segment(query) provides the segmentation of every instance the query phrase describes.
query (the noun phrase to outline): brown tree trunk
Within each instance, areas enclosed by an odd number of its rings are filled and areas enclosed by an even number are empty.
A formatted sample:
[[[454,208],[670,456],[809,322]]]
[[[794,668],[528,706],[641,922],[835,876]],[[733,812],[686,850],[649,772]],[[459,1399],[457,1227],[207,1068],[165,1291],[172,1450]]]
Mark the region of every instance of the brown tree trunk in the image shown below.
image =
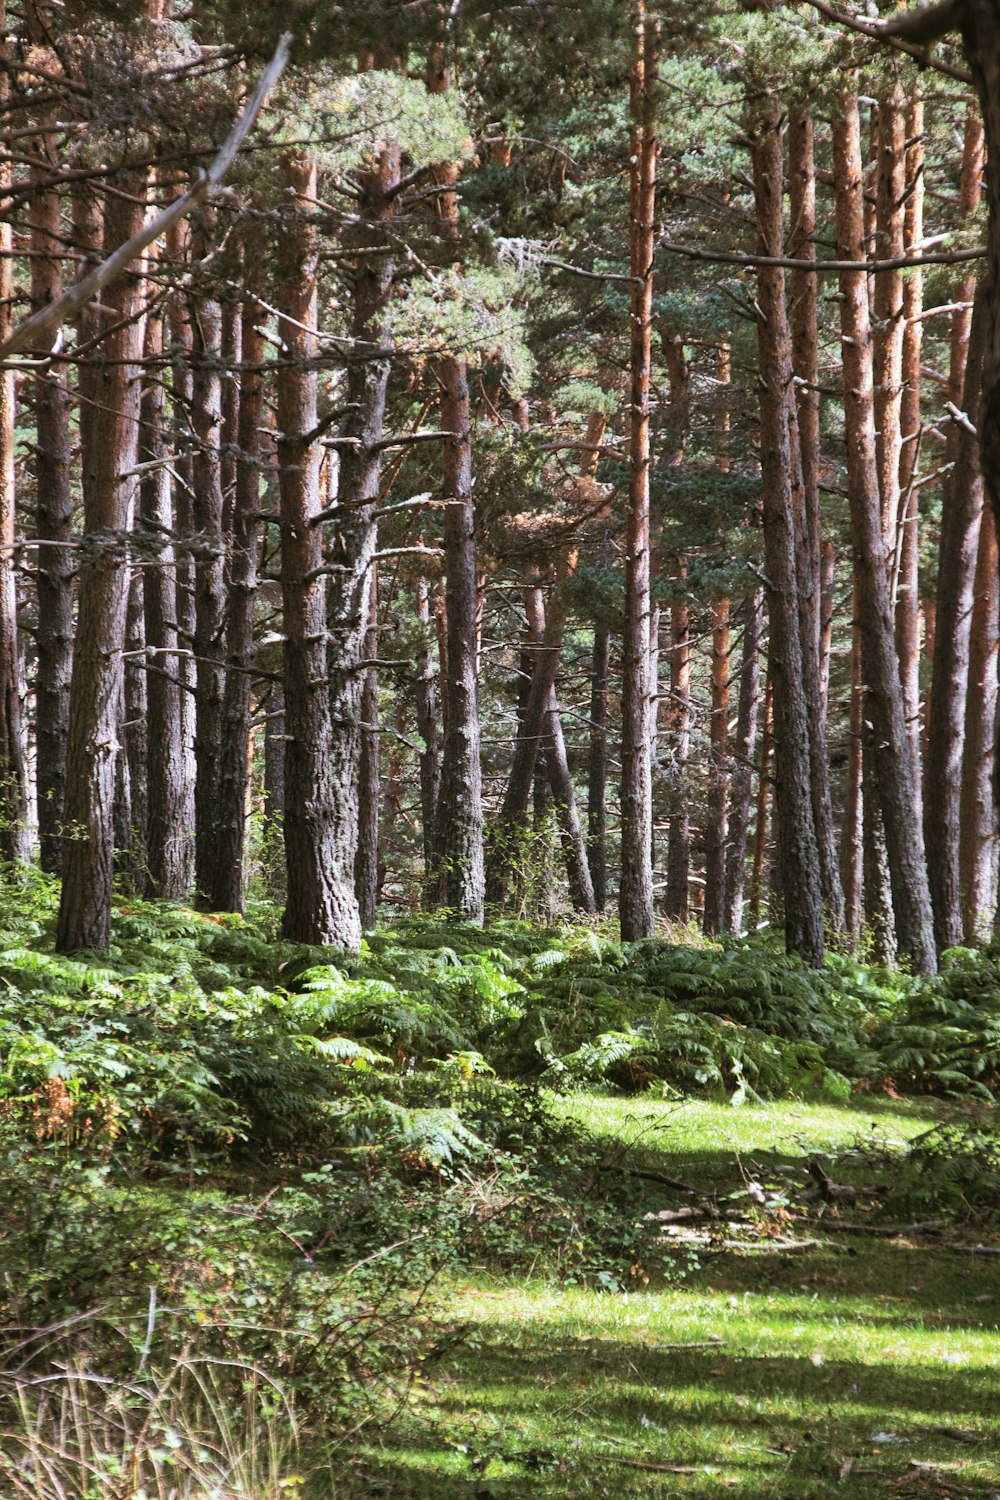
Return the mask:
[[[126,880],[126,888],[135,893],[144,887],[146,866],[146,831],[148,819],[148,702],[144,602],[145,572],[135,567],[130,580],[126,627],[126,648],[124,662],[123,706],[124,712],[122,761],[128,772],[128,806],[124,832],[126,841],[117,843],[117,867]]]
[[[283,931],[292,940],[358,951],[362,934],[353,887],[353,845],[337,837],[345,822],[336,812],[338,800],[356,796],[356,784],[342,781],[344,767],[333,752],[343,737],[333,738],[328,673],[327,629],[321,531],[320,448],[310,437],[317,424],[316,324],[317,304],[317,236],[309,220],[317,193],[316,164],[313,158],[291,157],[286,164],[290,204],[284,239],[285,278],[281,287],[279,332],[286,351],[277,375],[279,480],[281,509],[281,573],[284,614],[284,671],[286,735],[284,832],[287,873],[287,894]],[[353,775],[357,760],[345,767]]]
[[[104,950],[109,945],[113,878],[113,806],[119,737],[129,566],[120,538],[128,530],[136,480],[131,474],[137,458],[142,328],[137,316],[142,286],[136,270],[104,289],[101,302],[111,331],[88,359],[87,391],[95,401],[83,466],[84,524],[91,548],[80,553],[79,603],[71,688],[67,760],[63,873],[56,942],[61,953],[86,948]],[[142,222],[145,184],[140,178],[125,185],[129,193],[109,195],[105,205],[105,248],[117,247],[137,232]]]
[[[816,967],[822,963],[824,950],[823,895],[813,793],[813,745],[798,582],[797,515],[801,515],[801,477],[792,427],[793,411],[791,349],[782,269],[761,267],[757,275],[759,385],[765,554],[767,567],[777,771],[776,790],[780,827],[781,866],[785,905],[785,931],[788,948]],[[758,253],[769,258],[783,254],[783,186],[780,102],[776,99],[763,104],[752,148]]]
[[[144,582],[145,631],[147,650],[148,746],[148,811],[146,829],[147,892],[151,895],[175,901],[185,896],[190,880],[192,827],[187,819],[189,801],[181,699],[184,694],[178,650],[178,577],[174,541],[174,517],[166,441],[165,392],[157,362],[163,352],[163,313],[153,308],[146,318],[145,356],[152,364],[154,375],[146,380],[141,399],[141,437],[139,457],[148,466],[140,481],[140,512],[143,529],[157,542],[156,566],[148,570]]]
[[[69,696],[73,646],[73,562],[70,547],[73,511],[70,483],[71,442],[69,424],[69,399],[65,366],[57,362],[39,368],[34,381],[36,432],[35,469],[37,537],[39,541],[37,586],[38,606],[35,734],[38,820],[41,868],[50,874],[60,870]],[[31,200],[31,301],[32,313],[57,300],[63,291],[60,200],[57,191],[40,189]],[[39,139],[46,156],[56,159],[56,138],[46,134]],[[32,359],[42,360],[49,350],[39,347],[31,351]],[[46,168],[31,168],[35,180],[45,175]]]
[[[464,358],[445,354],[439,364],[441,428],[454,435],[443,440],[443,494],[452,502],[444,511],[446,646],[446,712],[437,842],[444,867],[448,910],[457,918],[481,925],[484,916],[485,876],[478,686],[478,582],[467,364]],[[451,164],[438,171],[438,184],[446,190],[437,198],[443,238],[454,242],[458,236],[457,166]],[[450,85],[450,72],[442,55],[432,59],[429,91],[445,93]]]
[[[29,834],[27,824],[27,791],[21,708],[21,660],[17,629],[17,601],[14,546],[16,527],[15,426],[15,374],[9,364],[0,370],[0,585],[0,861],[25,861],[29,854]],[[6,340],[14,327],[14,297],[13,229],[8,217],[0,221],[0,340]],[[4,197],[13,179],[10,159],[0,164],[0,197]],[[0,77],[0,108],[10,97],[9,76],[5,69]],[[0,0],[0,51],[5,52],[6,5]]]
[[[849,688],[847,770],[841,840],[841,870],[845,901],[845,932],[855,939],[860,935],[862,918],[863,874],[863,746],[862,741],[865,692],[861,672],[861,637],[857,619],[856,589],[852,607],[851,652]]]
[[[705,887],[703,913],[703,925],[705,933],[716,934],[725,930],[726,853],[727,841],[727,801],[729,773],[730,600],[724,597],[713,604],[710,723],[709,728],[710,749],[707,788],[707,807],[705,833]]]
[[[883,529],[887,559],[893,555],[899,514],[901,435],[902,358],[905,328],[902,272],[893,270],[875,275],[872,308],[873,367],[876,457]],[[879,99],[874,256],[879,259],[898,258],[904,254],[905,170],[905,129],[904,96],[898,83]]]
[[[997,900],[997,811],[993,778],[993,766],[997,721],[998,685],[998,637],[1000,633],[1000,584],[996,528],[991,507],[983,510],[975,580],[962,769],[960,816],[960,875],[963,909],[963,937],[967,943],[990,937]]]
[[[442,904],[444,898],[439,888],[437,851],[435,841],[440,780],[439,742],[436,683],[432,638],[432,627],[429,584],[422,577],[418,584],[418,615],[425,632],[425,643],[418,658],[414,690],[417,730],[424,747],[419,756],[420,772],[421,821],[424,861],[424,883],[423,906],[432,909]]]
[[[671,604],[670,688],[668,721],[670,757],[670,813],[669,817],[665,914],[674,921],[685,921],[688,914],[690,848],[690,828],[687,791],[685,783],[690,740],[691,709],[690,704],[691,660],[690,635],[690,613],[686,602],[676,601]],[[684,573],[683,563],[678,561],[674,574],[679,585]]]
[[[599,624],[594,628],[591,669],[590,734],[588,768],[588,809],[587,852],[596,910],[604,912],[607,896],[607,830],[606,805],[608,756],[607,749],[608,695],[610,671],[610,647],[611,635],[609,627]]]
[[[656,145],[652,93],[657,64],[655,24],[646,16],[645,0],[633,0],[634,52],[630,75],[631,146],[630,153],[630,264],[631,270],[629,500],[625,537],[625,619],[623,645],[620,922],[623,940],[629,941],[649,936],[653,930],[652,845],[652,793],[650,747],[649,620],[650,606],[650,540],[649,529],[650,451],[649,413],[654,226],[656,179]]]
[[[764,698],[764,709],[757,797],[756,802],[753,853],[748,909],[748,929],[752,934],[760,926],[761,906],[767,843],[767,829],[770,785],[769,781],[772,744],[773,706],[773,694],[769,666]]]
[[[375,927],[379,890],[379,819],[381,795],[380,760],[379,685],[377,667],[365,668],[359,708],[361,719],[361,750],[358,767],[358,833],[355,858],[355,889],[362,929],[369,932]],[[369,572],[369,589],[366,614],[368,625],[365,641],[365,656],[372,661],[376,658],[378,646],[378,565],[373,562]]]
[[[242,308],[239,344],[245,364],[237,382],[233,375],[227,383],[227,424],[235,423],[231,506],[227,500],[231,546],[226,577],[225,670],[216,790],[216,850],[212,861],[208,903],[212,910],[243,912],[245,904],[246,878],[245,842],[250,738],[254,606],[257,592],[260,539],[260,430],[263,420],[263,373],[264,341],[257,327],[259,312],[252,300]],[[231,332],[229,344],[237,342]]]
[[[917,795],[921,798],[922,768],[920,724],[919,552],[919,490],[917,480],[921,426],[920,412],[923,292],[922,269],[918,266],[908,271],[903,288],[904,331],[902,353],[901,443],[899,477],[900,502],[895,626],[908,731],[917,784]],[[912,101],[907,118],[905,245],[915,254],[923,242],[924,174],[924,100],[917,98]]]
[[[753,789],[753,769],[761,693],[761,647],[764,630],[764,594],[758,589],[747,601],[743,640],[736,731],[733,745],[726,864],[725,913],[724,931],[738,934],[742,928],[744,896],[746,853]]]
[[[199,901],[210,904],[218,840],[218,771],[222,731],[222,708],[225,680],[223,633],[226,605],[226,540],[223,530],[224,506],[221,451],[222,405],[222,306],[214,295],[199,295],[192,305],[193,350],[192,421],[195,438],[193,458],[193,523],[197,538],[195,562],[195,624],[193,645],[196,672],[195,795],[195,883]],[[206,254],[211,229],[207,226],[198,237],[200,254]]]
[[[558,707],[553,689],[550,693],[543,723],[543,747],[547,774],[560,832],[567,873],[570,898],[574,911],[584,915],[595,915],[597,910],[587,857],[586,842],[578,812]]]
[[[867,285],[864,272],[842,272],[840,282],[848,483],[858,618],[862,640],[862,668],[874,732],[879,797],[884,821],[898,942],[917,973],[935,973],[937,967],[929,893],[912,760],[910,756],[886,569],[875,438],[873,377]],[[833,153],[837,207],[838,257],[853,260],[863,259],[864,237],[861,152],[857,97],[845,97],[834,118]]]

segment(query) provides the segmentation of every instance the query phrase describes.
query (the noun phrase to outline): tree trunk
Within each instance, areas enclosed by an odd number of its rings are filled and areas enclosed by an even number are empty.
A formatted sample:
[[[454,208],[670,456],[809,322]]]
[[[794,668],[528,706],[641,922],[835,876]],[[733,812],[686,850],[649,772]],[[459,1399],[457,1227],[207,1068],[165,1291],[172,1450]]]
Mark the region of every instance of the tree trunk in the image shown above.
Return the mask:
[[[192,305],[193,351],[192,422],[196,441],[193,456],[193,522],[198,541],[195,559],[195,624],[193,645],[196,671],[195,796],[195,883],[199,901],[211,906],[219,832],[218,774],[222,735],[222,708],[225,680],[223,633],[226,607],[226,538],[223,531],[224,506],[221,451],[222,405],[222,305],[212,294],[198,296]],[[205,255],[210,230],[206,229],[198,249]]]
[[[874,731],[879,796],[884,821],[898,942],[916,972],[933,974],[937,967],[924,849],[916,798],[915,776],[908,742],[885,559],[874,423],[874,398],[867,279],[863,271],[840,274],[841,312],[849,500],[859,623],[862,640],[862,669]],[[838,257],[862,260],[864,231],[861,152],[857,97],[846,96],[834,118],[833,153],[837,207]]]
[[[764,594],[758,589],[747,602],[743,641],[736,731],[732,751],[728,837],[726,861],[725,912],[724,932],[738,933],[742,930],[746,853],[752,798],[753,770],[761,692],[761,647],[764,630]]]
[[[895,593],[895,627],[908,731],[919,799],[922,795],[922,767],[920,722],[919,553],[919,492],[917,477],[921,432],[920,416],[923,291],[922,269],[918,266],[908,271],[903,287],[902,397],[900,418],[901,438],[899,478],[900,499],[897,579]],[[905,211],[905,243],[911,253],[917,253],[923,241],[924,175],[924,100],[917,98],[911,102],[907,122],[907,195]]]
[[[856,588],[852,609],[851,650],[849,689],[847,770],[841,840],[841,871],[845,900],[845,932],[854,938],[861,934],[863,885],[863,725],[865,692],[861,672],[861,636],[857,621]]]
[[[757,275],[759,385],[765,554],[767,569],[775,727],[778,772],[775,783],[780,824],[781,867],[785,904],[785,932],[788,949],[815,966],[822,964],[824,949],[823,895],[814,808],[812,738],[799,596],[796,515],[801,513],[801,481],[791,423],[793,412],[791,350],[782,269],[761,267]],[[776,99],[764,104],[752,149],[759,255],[779,257],[783,249],[782,215],[783,187],[780,102]]]
[[[35,472],[36,498],[36,529],[39,542],[37,585],[38,606],[35,734],[38,824],[41,868],[50,874],[60,871],[69,695],[73,647],[73,558],[68,546],[72,532],[73,507],[70,486],[71,441],[69,423],[69,399],[65,366],[57,362],[39,368],[34,381],[36,429]],[[40,189],[31,199],[31,305],[33,313],[57,300],[62,293],[60,198],[57,191]],[[56,138],[48,134],[40,138],[48,155],[55,159]],[[49,349],[39,347],[30,351],[32,359],[43,360]],[[46,168],[31,168],[34,180],[44,177]]]
[[[235,423],[231,505],[227,504],[231,544],[226,583],[225,671],[216,790],[216,850],[212,863],[208,902],[212,910],[242,912],[245,906],[246,874],[245,846],[248,769],[250,742],[254,610],[258,581],[261,443],[259,433],[264,418],[263,375],[264,341],[256,326],[260,314],[252,300],[243,306],[239,342],[245,366],[237,381],[234,374],[227,383],[227,424]],[[237,341],[231,332],[229,343]]]
[[[606,625],[598,624],[594,627],[591,668],[590,735],[588,766],[588,809],[587,852],[596,911],[604,912],[607,898],[607,829],[606,806],[608,758],[607,750],[608,694],[610,670],[610,630]]]
[[[729,739],[730,629],[730,603],[727,597],[713,603],[710,723],[709,727],[710,749],[708,773],[705,837],[705,888],[703,914],[703,930],[710,935],[725,931],[725,900],[726,880],[728,764]]]
[[[145,635],[148,655],[147,668],[148,732],[146,858],[148,894],[175,901],[184,897],[190,880],[192,828],[187,818],[189,802],[181,700],[184,695],[178,651],[178,584],[170,471],[167,463],[165,392],[156,364],[163,352],[163,313],[153,308],[146,318],[145,358],[153,364],[153,377],[146,380],[142,394],[140,460],[149,465],[140,481],[140,511],[142,527],[158,544],[155,567],[148,570],[144,582]]]
[[[960,817],[960,875],[963,909],[963,936],[966,943],[986,939],[992,931],[996,902],[997,811],[993,781],[993,765],[997,720],[998,686],[997,676],[1000,623],[1000,585],[996,528],[991,508],[983,510],[975,581],[962,770]]]
[[[118,842],[117,867],[125,879],[127,889],[137,894],[144,886],[146,866],[146,831],[148,819],[148,696],[145,651],[144,570],[138,567],[133,570],[129,585],[124,666],[123,705],[124,712],[122,760],[128,771],[128,810],[124,828],[125,842]]]
[[[752,934],[760,926],[761,904],[767,843],[767,829],[770,783],[769,776],[772,744],[773,704],[773,694],[769,666],[764,698],[764,709],[757,797],[756,801],[753,855],[748,910],[748,929]]]
[[[347,823],[341,804],[358,795],[353,777],[357,759],[342,760],[343,735],[333,736],[328,672],[327,629],[321,531],[320,448],[310,437],[317,424],[316,322],[317,304],[317,235],[309,219],[317,192],[316,165],[313,158],[291,157],[286,166],[291,202],[284,241],[286,276],[281,287],[279,333],[287,351],[277,374],[279,482],[280,486],[286,738],[284,832],[288,890],[282,931],[290,940],[358,951],[362,934],[353,887],[354,846],[341,835]]]
[[[690,828],[686,776],[690,739],[691,710],[690,705],[691,658],[690,637],[690,613],[686,602],[676,601],[671,604],[670,692],[668,722],[670,754],[671,811],[669,819],[665,911],[669,919],[685,922],[688,912],[690,848]],[[678,561],[674,574],[679,584],[684,574],[683,562]]]
[[[424,878],[423,907],[433,909],[442,903],[443,897],[439,887],[436,842],[437,807],[440,785],[439,738],[433,648],[431,634],[432,628],[429,585],[424,577],[418,582],[418,615],[425,632],[425,643],[419,655],[414,689],[417,729],[424,746],[419,758],[420,774],[421,820],[424,861]]]
[[[122,688],[122,654],[125,638],[129,567],[121,538],[128,530],[136,480],[129,475],[137,459],[142,329],[137,317],[142,285],[135,269],[102,291],[102,302],[111,331],[88,359],[87,391],[95,401],[83,466],[84,528],[91,545],[80,553],[79,601],[71,686],[67,762],[63,872],[56,941],[58,951],[69,952],[84,948],[106,950],[110,937],[114,842],[113,811]],[[143,216],[144,181],[127,184],[133,195],[110,194],[105,203],[106,250],[123,243],[139,230]]]
[[[595,915],[597,910],[586,852],[586,842],[578,812],[558,707],[553,689],[550,693],[543,723],[543,745],[547,774],[559,827],[566,866],[570,898],[574,911],[584,915]]]
[[[656,169],[656,144],[652,92],[657,65],[655,24],[646,17],[645,0],[633,0],[634,52],[630,75],[631,146],[630,151],[630,255],[631,279],[629,475],[629,503],[625,536],[625,621],[623,643],[620,921],[623,940],[629,941],[649,936],[653,930],[652,845],[652,793],[650,747],[649,621],[650,605],[650,537],[649,533],[650,445],[649,415]]]
[[[361,724],[361,751],[358,768],[359,800],[358,835],[355,862],[355,888],[363,931],[371,931],[375,927],[379,888],[379,850],[380,772],[380,711],[378,673],[374,666],[364,670],[360,704]],[[371,661],[376,657],[378,644],[378,566],[373,562],[369,572],[369,594],[367,606],[368,627],[364,653]]]
[[[21,707],[21,660],[17,629],[17,601],[14,545],[16,530],[15,422],[15,373],[9,364],[0,369],[0,585],[0,861],[24,862],[29,856],[29,832],[27,824],[27,790]],[[9,337],[14,325],[14,288],[13,231],[9,217],[0,221],[0,341]],[[13,178],[10,160],[0,163],[0,196],[9,188]],[[10,98],[9,75],[5,70],[0,77],[0,107]],[[5,53],[6,4],[0,0],[0,50]]]

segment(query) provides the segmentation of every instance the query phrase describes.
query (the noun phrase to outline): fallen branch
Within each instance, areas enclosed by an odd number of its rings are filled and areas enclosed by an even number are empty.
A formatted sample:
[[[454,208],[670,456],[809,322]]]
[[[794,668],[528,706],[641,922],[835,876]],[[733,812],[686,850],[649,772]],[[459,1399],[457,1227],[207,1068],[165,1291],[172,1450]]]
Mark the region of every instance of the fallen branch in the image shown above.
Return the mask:
[[[6,360],[30,345],[38,345],[55,329],[70,321],[110,283],[126,271],[148,246],[160,238],[218,186],[235,159],[287,63],[292,35],[284,33],[253,95],[223,146],[208,169],[200,174],[194,185],[115,251],[78,283],[55,301],[23,321],[0,347],[0,361]]]

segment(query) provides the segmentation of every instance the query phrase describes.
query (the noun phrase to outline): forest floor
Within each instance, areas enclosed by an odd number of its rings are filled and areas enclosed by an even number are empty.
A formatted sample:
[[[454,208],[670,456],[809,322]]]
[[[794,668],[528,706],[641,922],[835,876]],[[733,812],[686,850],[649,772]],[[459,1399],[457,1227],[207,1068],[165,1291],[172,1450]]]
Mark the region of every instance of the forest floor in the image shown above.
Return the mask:
[[[821,1240],[813,1249],[728,1250],[722,1237],[688,1266],[679,1246],[679,1280],[638,1285],[626,1293],[571,1286],[540,1263],[529,1278],[456,1279],[447,1289],[448,1316],[466,1332],[463,1344],[417,1388],[411,1408],[377,1440],[369,1433],[352,1460],[354,1477],[334,1494],[458,1497],[682,1496],[825,1497],[995,1497],[1000,1491],[1000,1258],[974,1253],[975,1237],[838,1233],[830,1222],[782,1229],[781,1240]],[[878,1142],[903,1142],[928,1126],[933,1105],[836,1107],[784,1102],[748,1109],[583,1095],[564,1105],[612,1145],[642,1143],[645,1163],[671,1177],[728,1189],[740,1171],[801,1178],[806,1158],[816,1151],[832,1157]]]

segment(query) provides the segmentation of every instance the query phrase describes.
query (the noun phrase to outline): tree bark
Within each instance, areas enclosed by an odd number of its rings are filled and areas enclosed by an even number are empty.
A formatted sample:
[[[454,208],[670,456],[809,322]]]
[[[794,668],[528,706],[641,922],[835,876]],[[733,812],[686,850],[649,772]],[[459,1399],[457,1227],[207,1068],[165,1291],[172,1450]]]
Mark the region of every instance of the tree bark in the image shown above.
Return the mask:
[[[727,810],[729,773],[730,600],[723,597],[713,603],[710,724],[709,729],[710,748],[707,787],[707,810],[705,832],[705,888],[703,914],[703,928],[708,935],[725,931],[726,920],[725,903],[727,846]]]
[[[764,593],[758,589],[747,601],[743,640],[736,730],[732,750],[725,896],[724,931],[737,934],[742,930],[744,897],[746,854],[752,799],[753,771],[761,693],[761,648],[764,631]]]
[[[767,843],[767,831],[770,783],[769,777],[773,736],[773,694],[769,665],[764,697],[763,725],[756,805],[752,867],[748,907],[748,929],[752,934],[760,926],[761,904]]]
[[[922,772],[920,703],[919,560],[919,490],[917,481],[921,434],[921,362],[923,318],[923,272],[919,266],[908,271],[903,288],[902,394],[900,416],[901,439],[899,477],[900,492],[897,582],[895,592],[895,626],[908,731],[917,784],[917,795],[922,798]],[[911,252],[918,251],[924,237],[924,102],[919,96],[911,102],[907,119],[905,244]]]
[[[216,845],[207,897],[212,910],[242,912],[245,906],[246,884],[245,836],[250,740],[254,608],[258,584],[261,443],[259,433],[264,418],[263,375],[264,340],[257,327],[259,312],[252,300],[242,307],[239,340],[244,366],[237,381],[234,371],[227,383],[227,426],[236,425],[231,439],[235,452],[231,459],[232,502],[227,504],[231,541],[226,578],[225,661],[216,790]],[[230,332],[230,345],[237,340]]]
[[[80,553],[79,603],[70,697],[62,886],[55,942],[59,952],[87,948],[106,950],[110,937],[114,842],[113,810],[122,688],[122,654],[125,637],[129,568],[124,542],[137,481],[130,474],[137,458],[142,328],[137,316],[142,285],[137,268],[104,290],[102,305],[111,331],[88,359],[89,369],[85,387],[96,403],[90,422],[90,439],[83,462],[84,526],[89,545]],[[105,201],[106,247],[125,243],[141,226],[145,183],[141,180],[127,184],[133,195],[111,194]]]
[[[863,887],[863,746],[862,742],[865,692],[862,679],[860,630],[857,621],[857,592],[855,587],[852,608],[850,676],[849,683],[847,767],[841,840],[841,871],[845,900],[845,932],[853,938],[859,937],[861,932]]]
[[[866,276],[863,272],[841,272],[840,287],[849,500],[859,623],[862,640],[862,666],[873,729],[879,793],[885,828],[898,942],[916,972],[933,974],[937,965],[923,841],[917,806],[914,769],[910,755],[886,570],[874,423],[874,400],[870,326]],[[847,95],[834,116],[833,153],[837,207],[838,257],[862,260],[864,228],[860,130],[856,95]]]
[[[547,774],[559,827],[567,874],[570,898],[574,911],[584,915],[595,915],[597,910],[587,857],[586,841],[578,811],[559,712],[553,688],[550,693],[543,724],[543,747]]]
[[[970,943],[990,937],[997,900],[997,811],[993,779],[993,764],[997,722],[998,686],[998,637],[1000,633],[1000,584],[996,528],[991,508],[985,508],[982,517],[974,591],[962,769],[960,816],[960,876],[963,910],[963,938]]]
[[[58,362],[38,368],[34,383],[36,430],[35,471],[36,497],[36,533],[39,541],[37,587],[38,606],[35,734],[38,824],[41,868],[56,874],[61,867],[69,695],[73,647],[73,561],[69,547],[72,531],[73,509],[70,487],[71,441],[69,423],[69,398],[65,367]],[[31,304],[33,313],[57,299],[63,291],[60,199],[56,190],[40,188],[31,201]],[[56,139],[47,133],[39,138],[46,155],[56,155]],[[42,345],[30,350],[32,359],[43,360],[49,350]],[[45,176],[45,168],[31,168],[35,181]]]
[[[360,704],[361,726],[361,750],[358,768],[359,799],[358,832],[355,861],[355,889],[362,929],[369,932],[375,927],[379,887],[380,740],[378,671],[373,665],[364,671]],[[370,661],[376,659],[378,643],[378,567],[373,561],[369,573],[369,595],[366,609],[368,625],[364,652]]]
[[[167,461],[165,392],[156,364],[163,352],[163,323],[161,311],[152,308],[146,319],[145,358],[153,364],[154,375],[146,380],[142,394],[140,460],[150,466],[140,480],[140,512],[142,527],[160,543],[155,566],[147,572],[144,589],[145,631],[147,651],[148,734],[146,856],[148,894],[175,901],[185,896],[190,880],[192,827],[188,819],[187,767],[183,731],[181,662],[178,656],[178,576],[174,540],[174,522],[170,472]]]
[[[432,627],[429,584],[424,577],[418,582],[418,615],[425,632],[425,643],[417,660],[417,673],[414,686],[417,730],[424,747],[419,756],[422,834],[424,861],[424,879],[423,906],[431,910],[442,904],[443,898],[440,889],[436,843],[437,808],[440,786],[439,738],[436,683],[432,638]]]
[[[610,628],[598,623],[594,628],[591,667],[590,734],[588,765],[588,804],[587,853],[596,910],[603,913],[607,898],[607,829],[606,806],[608,758],[607,751],[608,696],[610,672]]]
[[[343,766],[333,749],[342,745],[342,735],[333,738],[328,670],[327,629],[321,531],[320,448],[310,437],[317,424],[316,324],[317,306],[317,235],[310,219],[317,192],[316,163],[311,157],[295,156],[285,162],[291,209],[286,224],[279,332],[286,351],[277,375],[279,483],[280,487],[286,736],[284,833],[288,889],[282,931],[290,940],[358,951],[362,934],[353,887],[354,846],[337,835],[346,823],[336,804],[357,795],[356,783],[342,779],[345,769],[353,776],[356,759]]]
[[[623,940],[630,941],[651,935],[653,928],[652,845],[652,791],[650,745],[649,623],[650,606],[650,439],[649,416],[656,173],[656,142],[652,93],[657,67],[656,26],[646,13],[645,0],[632,0],[634,47],[630,76],[631,143],[630,150],[630,265],[631,269],[629,499],[625,536],[625,618],[623,647],[620,921]]]
[[[763,516],[771,642],[770,663],[773,686],[777,763],[776,792],[780,829],[782,883],[785,896],[785,932],[788,949],[815,966],[822,964],[824,951],[823,895],[813,793],[813,745],[799,594],[796,516],[800,511],[801,476],[791,422],[793,410],[791,348],[785,301],[784,272],[775,266],[757,270],[759,392],[761,417],[761,463],[763,482]],[[783,187],[780,102],[775,98],[763,104],[752,147],[758,254],[770,257],[781,256]]]
[[[671,603],[670,687],[668,721],[670,756],[671,813],[669,818],[665,910],[667,916],[674,921],[685,921],[688,914],[690,847],[690,827],[686,778],[691,722],[690,689],[691,673],[690,612],[686,603],[679,600]],[[678,584],[684,575],[683,561],[678,560],[674,573]]]

